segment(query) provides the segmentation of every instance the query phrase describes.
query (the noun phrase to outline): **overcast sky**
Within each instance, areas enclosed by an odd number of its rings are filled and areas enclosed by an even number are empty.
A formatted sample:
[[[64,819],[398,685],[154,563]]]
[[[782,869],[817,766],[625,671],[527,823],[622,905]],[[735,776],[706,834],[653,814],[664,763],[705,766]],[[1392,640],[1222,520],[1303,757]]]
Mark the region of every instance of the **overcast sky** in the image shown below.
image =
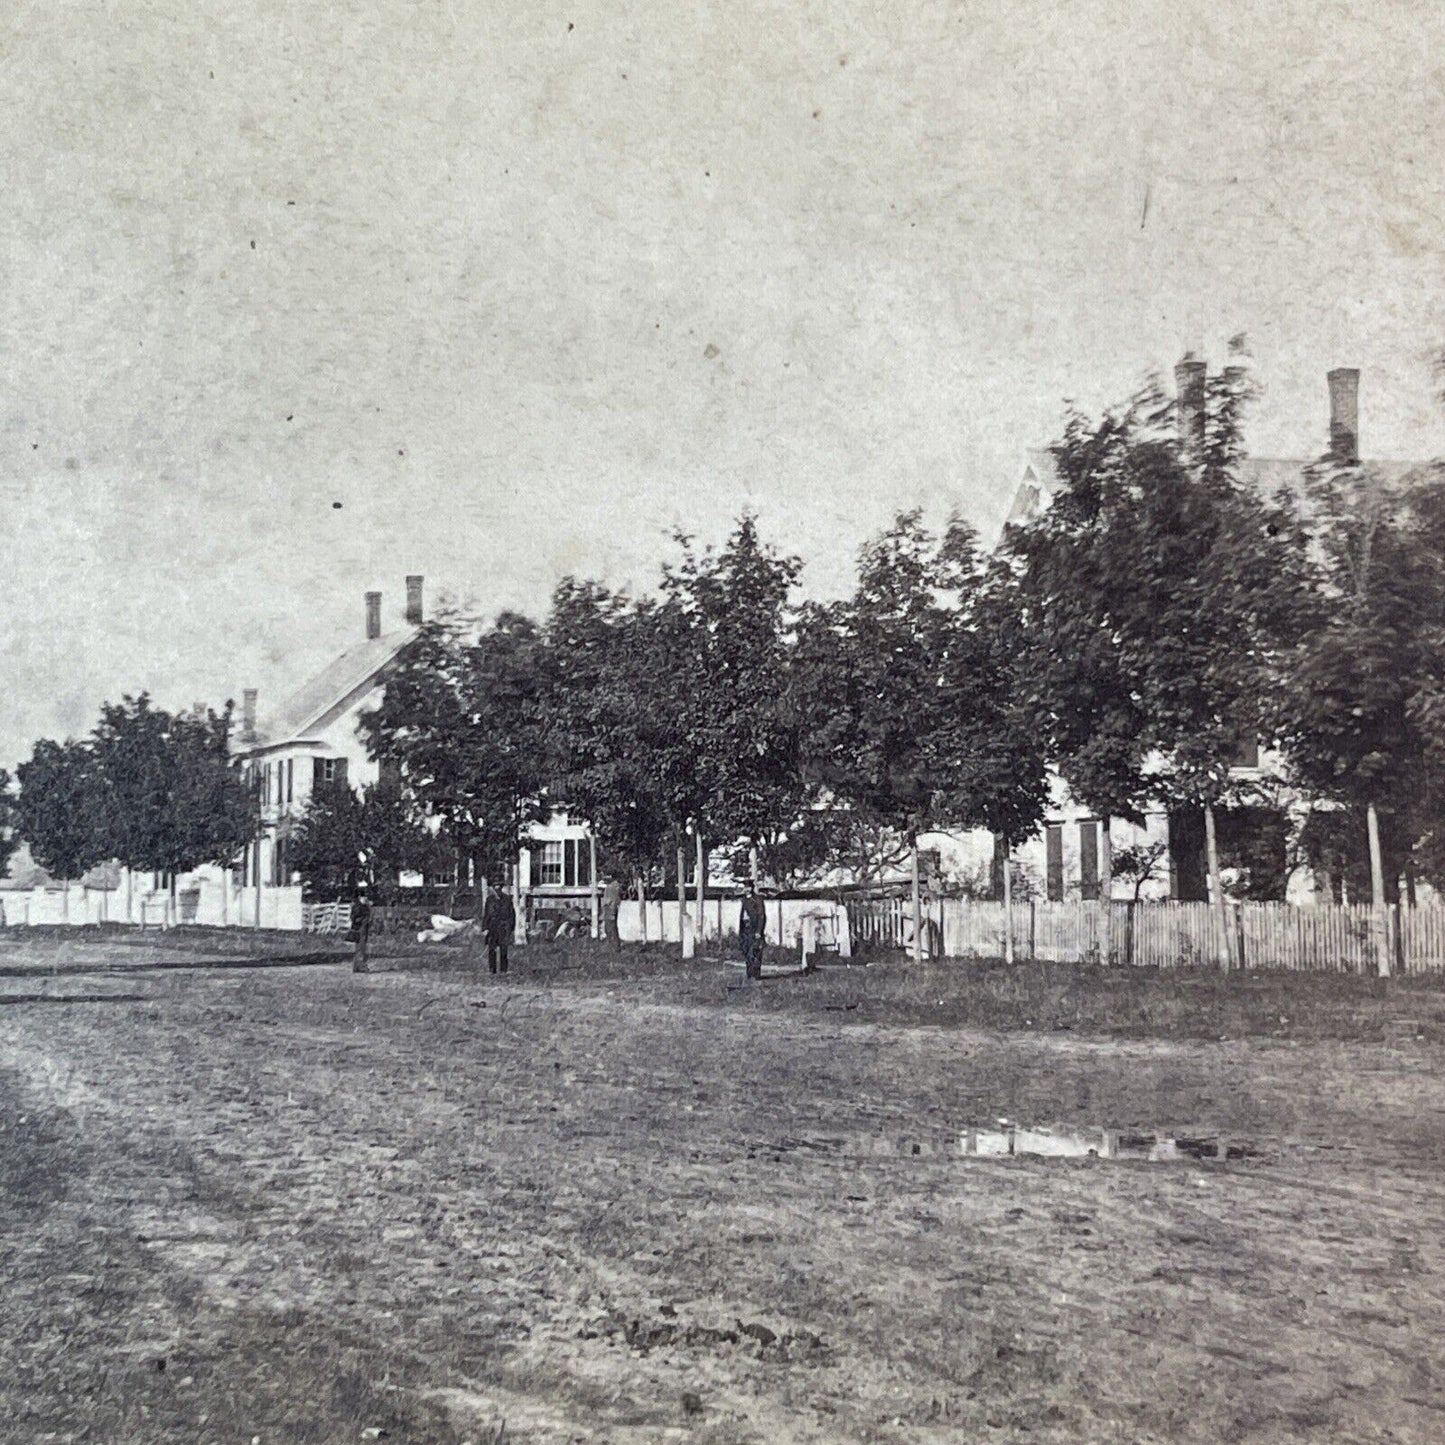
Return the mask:
[[[649,587],[677,525],[714,542],[741,508],[755,507],[768,534],[805,556],[814,592],[843,587],[858,544],[899,508],[959,509],[987,534],[1003,517],[1024,449],[1052,438],[1066,397],[1097,407],[1192,346],[1218,361],[1230,334],[1247,331],[1266,394],[1251,424],[1259,454],[1315,454],[1325,443],[1327,367],[1360,366],[1362,446],[1373,456],[1445,455],[1432,357],[1444,343],[1445,9],[1409,3],[878,3],[736,0],[694,6],[607,0],[13,0],[0,15],[0,513],[8,585],[0,593],[0,763],[22,756],[36,735],[88,730],[102,699],[147,687],[169,705],[262,689],[262,711],[363,630],[362,592],[379,587],[395,622],[408,571],[485,606],[538,609],[566,571]]]

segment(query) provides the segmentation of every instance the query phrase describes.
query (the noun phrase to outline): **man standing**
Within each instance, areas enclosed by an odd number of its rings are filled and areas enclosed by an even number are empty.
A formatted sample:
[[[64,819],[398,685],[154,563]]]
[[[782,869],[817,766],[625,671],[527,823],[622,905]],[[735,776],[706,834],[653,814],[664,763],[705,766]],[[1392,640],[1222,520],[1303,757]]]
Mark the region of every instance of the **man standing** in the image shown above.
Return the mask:
[[[489,973],[508,972],[508,951],[516,923],[515,909],[509,896],[500,888],[490,888],[488,892],[481,919],[481,930],[487,949]]]
[[[615,877],[609,877],[603,893],[602,906],[605,936],[610,943],[614,951],[620,949],[619,919],[621,896],[620,884]]]
[[[745,964],[746,976],[749,980],[761,979],[763,945],[766,927],[766,907],[755,880],[750,883],[741,908],[739,937]]]
[[[353,932],[355,936],[355,946],[353,958],[353,971],[357,973],[365,973],[369,971],[368,961],[369,941],[372,917],[372,906],[367,893],[362,891],[352,906],[351,920]]]

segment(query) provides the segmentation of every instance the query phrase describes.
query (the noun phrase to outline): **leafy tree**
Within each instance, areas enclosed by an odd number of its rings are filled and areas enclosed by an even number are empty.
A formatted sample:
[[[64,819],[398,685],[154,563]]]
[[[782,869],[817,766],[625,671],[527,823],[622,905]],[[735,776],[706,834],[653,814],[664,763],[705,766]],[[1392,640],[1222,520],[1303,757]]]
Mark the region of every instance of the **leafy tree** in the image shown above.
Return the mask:
[[[1006,579],[985,567],[972,531],[956,520],[936,539],[912,511],[862,550],[856,592],[847,600],[808,608],[800,628],[792,698],[801,720],[804,775],[821,794],[867,829],[901,834],[913,843],[924,830],[988,828],[1014,844],[1037,829],[1046,799],[1042,738],[1022,699],[1013,660],[1016,622]]]
[[[1384,879],[1420,870],[1445,882],[1439,839],[1445,835],[1445,620],[1445,484],[1435,473],[1392,482],[1355,460],[1332,456],[1311,471],[1307,481],[1314,562],[1315,616],[1312,624],[1288,659],[1274,701],[1274,715],[1295,780],[1315,796],[1336,806],[1317,816],[1314,832],[1323,859],[1334,861],[1336,877],[1357,867],[1362,844],[1342,836],[1342,829],[1377,830],[1383,865],[1372,883],[1382,902]]]
[[[1047,731],[1050,754],[1074,797],[1104,818],[1141,819],[1150,802],[1201,806],[1212,839],[1215,808],[1231,796],[1231,768],[1243,741],[1270,735],[1269,700],[1281,659],[1308,624],[1305,537],[1290,499],[1261,497],[1240,478],[1242,415],[1253,389],[1238,350],[1232,363],[1204,386],[1200,412],[1184,412],[1154,384],[1095,424],[1075,413],[1055,454],[1063,486],[1046,512],[1030,526],[1010,530],[1004,550],[1016,584],[1033,706]],[[1216,847],[1210,849],[1214,895],[1224,907]]]
[[[546,630],[547,691],[546,718],[549,800],[589,820],[601,844],[606,868],[620,868],[644,883],[662,863],[666,844],[677,831],[667,790],[667,737],[656,726],[667,688],[670,659],[659,641],[655,607],[649,603],[635,604],[595,583],[568,578],[555,591]]]
[[[426,870],[443,864],[443,848],[421,819],[399,785],[385,778],[357,792],[343,782],[324,785],[313,794],[290,836],[289,853],[291,863],[312,891],[324,894],[354,894],[364,879],[374,897],[386,904],[397,896],[400,872]]]
[[[89,742],[41,740],[35,743],[31,757],[16,769],[19,792],[12,805],[16,832],[28,845],[35,860],[53,876],[69,881],[79,879],[92,867],[110,857],[103,825],[106,801],[94,748]]]
[[[87,746],[100,796],[93,826],[100,859],[114,858],[130,869],[179,875],[205,863],[229,864],[255,836],[259,821],[255,797],[232,765],[229,749],[232,709],[171,713],[154,707],[146,693],[102,706],[101,718]]]
[[[647,737],[664,782],[663,797],[676,829],[691,819],[708,836],[735,846],[739,860],[756,848],[766,864],[800,825],[806,798],[799,771],[798,729],[787,699],[792,617],[790,598],[802,567],[798,558],[781,554],[761,540],[754,517],[745,513],[720,551],[695,552],[688,538],[679,537],[683,561],[664,570],[661,601],[648,620],[650,643],[659,665],[652,672],[658,703]]]
[[[381,706],[364,716],[359,727],[373,758],[398,766],[407,796],[425,813],[439,820],[447,840],[454,849],[479,855],[491,868],[515,859],[524,828],[542,816],[546,765],[544,647],[538,626],[520,614],[505,612],[484,632],[460,615],[442,616],[424,625],[389,677]]]

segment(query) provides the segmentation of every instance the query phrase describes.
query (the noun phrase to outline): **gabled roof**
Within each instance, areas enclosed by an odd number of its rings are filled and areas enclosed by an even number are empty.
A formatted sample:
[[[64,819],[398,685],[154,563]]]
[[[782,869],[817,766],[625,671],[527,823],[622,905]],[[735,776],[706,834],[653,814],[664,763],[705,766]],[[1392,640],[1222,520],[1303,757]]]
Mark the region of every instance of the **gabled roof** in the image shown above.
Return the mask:
[[[410,627],[357,644],[345,651],[257,726],[256,740],[240,742],[237,751],[243,753],[305,739],[328,724],[343,708],[373,687],[388,670],[405,646],[418,635],[418,628]]]

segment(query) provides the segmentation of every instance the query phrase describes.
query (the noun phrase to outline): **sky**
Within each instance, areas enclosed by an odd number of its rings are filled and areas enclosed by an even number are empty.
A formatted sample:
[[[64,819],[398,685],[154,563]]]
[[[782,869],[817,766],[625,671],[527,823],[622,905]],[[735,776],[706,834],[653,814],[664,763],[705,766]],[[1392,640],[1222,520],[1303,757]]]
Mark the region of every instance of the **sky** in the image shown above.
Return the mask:
[[[146,689],[172,707],[260,690],[262,714],[363,632],[363,592],[382,590],[388,625],[400,623],[406,573],[424,574],[428,594],[538,612],[565,573],[648,590],[680,529],[715,544],[746,507],[778,545],[803,557],[811,593],[844,591],[859,545],[901,509],[919,506],[938,524],[956,509],[988,537],[1006,512],[1026,449],[1053,439],[1067,400],[1097,410],[1191,349],[1222,362],[1228,337],[1246,332],[1264,393],[1249,426],[1257,455],[1316,455],[1327,437],[1326,369],[1360,367],[1362,450],[1381,458],[1445,456],[1435,357],[1445,346],[1445,8],[1406,3],[1274,3],[760,0],[680,6],[613,0],[13,0],[0,11],[0,697],[0,765],[23,758],[35,738],[88,731],[103,700]]]

